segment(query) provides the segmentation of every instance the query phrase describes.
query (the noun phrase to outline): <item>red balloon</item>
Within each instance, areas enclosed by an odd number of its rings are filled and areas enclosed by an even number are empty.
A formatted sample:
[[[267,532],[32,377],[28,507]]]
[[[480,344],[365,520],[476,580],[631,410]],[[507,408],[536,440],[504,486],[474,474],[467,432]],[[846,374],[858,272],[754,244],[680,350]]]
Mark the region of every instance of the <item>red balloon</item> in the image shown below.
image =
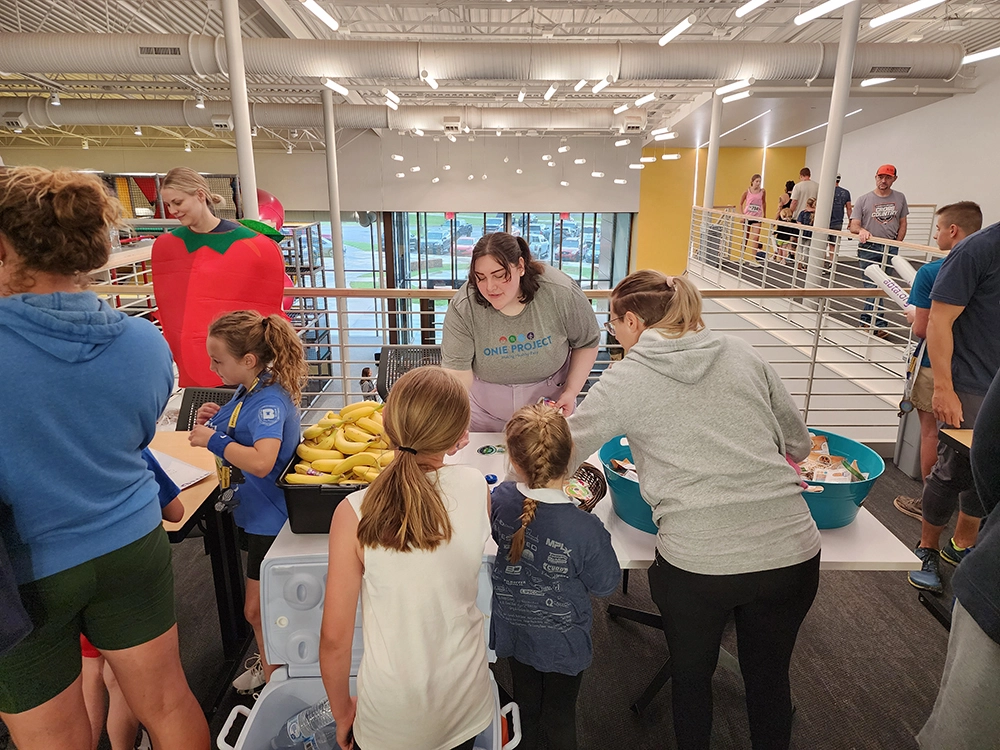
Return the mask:
[[[257,192],[259,215],[260,220],[269,223],[273,223],[276,229],[281,229],[283,225],[285,218],[283,205],[275,196],[264,190],[258,189]]]
[[[285,296],[282,300],[282,308],[286,313],[292,306],[294,301],[294,297]],[[286,273],[284,277],[285,283],[285,288],[289,288],[294,287],[294,283],[290,276]]]

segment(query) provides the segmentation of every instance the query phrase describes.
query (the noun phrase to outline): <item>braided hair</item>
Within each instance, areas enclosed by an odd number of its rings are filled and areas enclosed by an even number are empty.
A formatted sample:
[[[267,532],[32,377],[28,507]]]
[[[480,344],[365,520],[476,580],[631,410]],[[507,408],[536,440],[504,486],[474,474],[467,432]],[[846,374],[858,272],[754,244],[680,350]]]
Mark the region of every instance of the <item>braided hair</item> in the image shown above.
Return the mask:
[[[524,406],[514,414],[505,427],[507,448],[510,459],[525,479],[529,488],[541,488],[567,475],[573,451],[572,437],[566,420],[561,411],[542,404]],[[512,537],[508,559],[512,564],[519,561],[524,549],[526,528],[534,519],[538,501],[525,497],[522,505],[521,526]]]

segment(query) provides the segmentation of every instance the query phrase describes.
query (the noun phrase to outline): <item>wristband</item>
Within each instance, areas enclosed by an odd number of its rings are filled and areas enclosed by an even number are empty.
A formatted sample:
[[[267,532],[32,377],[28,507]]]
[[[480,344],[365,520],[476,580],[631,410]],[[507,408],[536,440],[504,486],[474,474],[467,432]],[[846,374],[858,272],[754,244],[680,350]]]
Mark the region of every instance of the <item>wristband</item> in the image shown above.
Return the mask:
[[[207,443],[208,450],[219,457],[224,459],[224,452],[226,447],[233,442],[232,438],[227,434],[216,431]]]

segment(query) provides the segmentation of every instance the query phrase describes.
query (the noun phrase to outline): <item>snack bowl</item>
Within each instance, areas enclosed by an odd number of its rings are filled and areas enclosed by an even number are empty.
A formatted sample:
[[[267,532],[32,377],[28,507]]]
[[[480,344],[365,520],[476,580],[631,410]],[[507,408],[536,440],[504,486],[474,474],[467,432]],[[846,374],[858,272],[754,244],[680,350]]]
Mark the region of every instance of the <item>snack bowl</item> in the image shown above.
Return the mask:
[[[852,523],[875,482],[885,469],[884,461],[875,451],[861,443],[835,433],[809,428],[812,434],[826,437],[831,454],[845,457],[845,463],[856,459],[860,472],[868,474],[868,479],[845,483],[833,483],[806,481],[810,486],[821,488],[821,492],[803,492],[802,495],[819,529],[839,528]]]

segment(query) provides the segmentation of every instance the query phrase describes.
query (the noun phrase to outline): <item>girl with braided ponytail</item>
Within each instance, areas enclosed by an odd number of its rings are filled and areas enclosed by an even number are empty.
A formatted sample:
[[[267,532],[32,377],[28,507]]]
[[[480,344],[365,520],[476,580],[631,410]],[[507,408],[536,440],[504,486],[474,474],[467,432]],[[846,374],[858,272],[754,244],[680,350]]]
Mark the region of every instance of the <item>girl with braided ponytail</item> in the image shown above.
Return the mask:
[[[239,386],[227,404],[206,403],[199,408],[189,439],[191,445],[205,447],[217,457],[223,501],[232,512],[248,557],[244,615],[254,630],[261,655],[232,683],[239,693],[251,693],[265,683],[276,667],[267,662],[263,649],[260,603],[260,568],[265,555],[288,517],[283,492],[275,483],[294,453],[300,438],[300,418],[298,410],[302,386],[308,374],[303,347],[292,325],[279,313],[265,317],[252,309],[226,313],[210,324],[206,345],[211,370],[226,384]]]
[[[385,430],[396,456],[366,489],[353,493],[338,505],[331,523],[328,574],[320,643],[320,669],[337,727],[338,746],[356,750],[472,750],[476,738],[492,721],[493,709],[482,614],[476,605],[479,575],[489,531],[489,493],[482,473],[468,466],[443,464],[467,435],[471,408],[462,382],[438,366],[410,370],[394,384],[384,407]],[[360,596],[364,652],[357,675],[357,698],[351,696],[349,687],[352,647]]]
[[[524,482],[504,482],[493,491],[491,516],[493,536],[498,546],[497,561],[492,572],[493,593],[490,641],[498,656],[508,657],[513,679],[513,693],[520,710],[523,736],[519,747],[534,750],[544,735],[551,750],[576,750],[576,701],[584,671],[592,660],[590,595],[607,596],[617,588],[621,572],[607,531],[599,519],[577,508],[562,489],[572,461],[573,443],[565,417],[559,409],[543,404],[521,407],[506,424],[507,455],[518,476],[526,478]]]

